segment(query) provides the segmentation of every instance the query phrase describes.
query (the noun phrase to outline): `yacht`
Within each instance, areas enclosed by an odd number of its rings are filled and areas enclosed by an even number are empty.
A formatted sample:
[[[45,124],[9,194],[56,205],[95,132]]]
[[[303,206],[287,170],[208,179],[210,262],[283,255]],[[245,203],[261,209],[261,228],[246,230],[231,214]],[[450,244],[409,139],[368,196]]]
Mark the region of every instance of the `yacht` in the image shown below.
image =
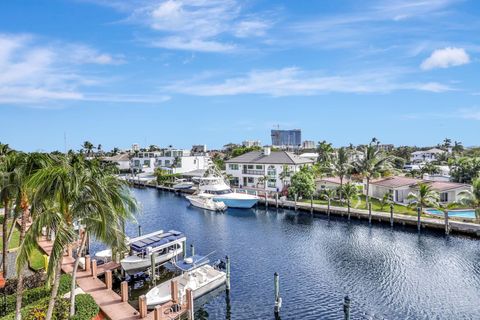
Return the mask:
[[[224,211],[228,208],[227,207],[224,202],[220,201],[215,201],[210,197],[203,194],[198,194],[200,195],[194,195],[186,196],[192,206],[193,206],[204,209],[214,211]]]
[[[157,305],[164,304],[171,300],[171,282],[176,280],[178,287],[178,292],[180,300],[183,301],[186,297],[186,290],[191,288],[194,300],[220,287],[226,283],[226,273],[208,264],[209,262],[208,257],[196,255],[185,259],[173,265],[182,272],[182,274],[151,289],[146,295],[147,308],[153,308]]]
[[[190,182],[185,179],[177,179],[172,187],[177,190],[186,190],[191,189],[194,185],[194,183],[192,182]]]
[[[223,178],[219,177],[204,177],[199,179],[199,194],[203,196],[212,198],[215,202],[223,202],[227,207],[232,208],[251,208],[258,202],[259,198],[256,196],[243,193],[237,193],[232,190],[225,182]]]
[[[131,252],[131,255],[125,258],[120,261],[122,268],[129,274],[133,274],[145,270],[151,266],[151,255],[154,255],[156,264],[160,264],[170,260],[183,252],[183,246],[186,239],[185,235],[178,231],[173,230],[166,232],[160,230],[155,232],[134,238],[128,240]]]

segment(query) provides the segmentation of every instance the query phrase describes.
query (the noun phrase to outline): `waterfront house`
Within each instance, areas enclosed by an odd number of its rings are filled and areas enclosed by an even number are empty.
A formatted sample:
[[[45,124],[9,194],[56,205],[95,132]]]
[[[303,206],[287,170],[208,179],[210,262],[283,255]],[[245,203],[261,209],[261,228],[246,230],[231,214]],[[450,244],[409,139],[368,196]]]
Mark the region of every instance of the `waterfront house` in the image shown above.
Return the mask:
[[[112,156],[103,158],[102,161],[109,163],[114,163],[121,173],[122,172],[126,172],[130,171],[130,155],[127,153],[122,153]]]
[[[437,161],[440,155],[441,155],[447,152],[445,151],[437,148],[433,148],[425,151],[417,151],[412,153],[410,161],[413,163],[421,163]]]
[[[324,178],[320,178],[316,179],[316,189],[318,193],[327,189],[337,189],[341,187],[340,178],[338,177],[322,177]],[[353,181],[350,178],[344,177],[343,181],[343,185],[344,184],[348,183]]]
[[[439,196],[440,203],[444,203],[444,204],[456,202],[460,201],[459,194],[465,191],[471,191],[472,187],[470,185],[466,184],[452,182],[436,181],[424,181],[424,183],[428,183],[434,191],[438,192]],[[414,192],[418,190],[418,185],[412,188]]]
[[[290,152],[284,151],[271,151],[270,147],[266,147],[261,151],[252,151],[226,161],[226,172],[231,178],[231,185],[235,187],[254,188],[265,188],[270,191],[282,191],[290,182],[290,177],[304,166],[313,166],[314,160],[307,158],[302,158]]]

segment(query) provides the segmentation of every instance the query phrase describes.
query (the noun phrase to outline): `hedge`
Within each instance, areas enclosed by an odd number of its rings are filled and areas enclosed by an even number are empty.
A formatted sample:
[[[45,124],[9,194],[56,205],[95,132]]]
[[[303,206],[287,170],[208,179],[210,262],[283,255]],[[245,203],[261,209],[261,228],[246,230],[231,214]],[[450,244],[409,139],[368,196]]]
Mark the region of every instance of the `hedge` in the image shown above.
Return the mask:
[[[47,298],[47,302],[51,292],[51,288],[46,285],[44,286],[26,290],[23,292],[22,307],[28,306],[35,303],[44,298]],[[71,275],[63,274],[60,279],[60,283],[58,292],[58,296],[61,296],[70,291],[71,279]],[[16,306],[16,294],[6,296],[6,309],[7,315],[15,312]]]
[[[77,294],[75,300],[75,315],[70,319],[75,320],[90,320],[94,317],[99,313],[99,307],[96,303],[92,296],[88,294]]]

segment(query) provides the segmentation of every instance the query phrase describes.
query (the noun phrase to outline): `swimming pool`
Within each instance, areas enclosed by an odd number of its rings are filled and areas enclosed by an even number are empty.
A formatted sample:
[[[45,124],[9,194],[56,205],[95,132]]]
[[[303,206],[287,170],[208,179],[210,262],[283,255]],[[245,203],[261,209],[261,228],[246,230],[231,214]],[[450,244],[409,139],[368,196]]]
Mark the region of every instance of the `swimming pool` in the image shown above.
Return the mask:
[[[448,211],[448,215],[451,217],[475,219],[475,210],[471,209],[467,209],[469,210],[460,210]],[[429,214],[435,215],[439,215],[443,216],[445,214],[441,211],[436,209],[428,209],[424,211]]]

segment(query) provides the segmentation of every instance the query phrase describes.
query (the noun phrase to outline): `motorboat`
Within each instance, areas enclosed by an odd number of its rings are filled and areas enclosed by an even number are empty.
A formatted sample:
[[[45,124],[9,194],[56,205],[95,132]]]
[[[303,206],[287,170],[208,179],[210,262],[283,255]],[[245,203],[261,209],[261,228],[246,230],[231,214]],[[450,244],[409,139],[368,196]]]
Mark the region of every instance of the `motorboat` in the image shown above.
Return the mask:
[[[198,194],[200,195],[194,195],[186,196],[186,197],[189,201],[191,205],[199,208],[214,211],[224,211],[228,208],[227,207],[224,202],[220,201],[215,201],[210,197],[203,194]]]
[[[239,193],[235,192],[227,185],[222,177],[204,177],[199,179],[199,194],[208,197],[212,198],[215,202],[223,202],[227,207],[232,208],[251,208],[257,203],[259,199],[257,196],[244,193]]]
[[[95,257],[97,260],[101,260],[105,262],[105,263],[111,261],[112,257],[112,250],[110,249],[106,249],[95,253]]]
[[[194,183],[186,180],[187,179],[177,179],[172,187],[173,189],[178,190],[186,190],[191,189],[194,185]]]
[[[226,273],[208,264],[210,263],[209,259],[205,256],[194,255],[174,264],[175,267],[182,272],[182,274],[151,289],[146,295],[146,299],[147,307],[150,308],[169,302],[171,299],[171,282],[176,280],[178,288],[178,294],[180,301],[185,301],[186,297],[186,290],[191,288],[194,300],[220,287],[226,283]]]
[[[155,232],[127,240],[130,247],[131,254],[120,261],[122,268],[129,274],[133,274],[145,270],[151,266],[151,256],[154,255],[156,264],[161,264],[170,260],[183,252],[183,248],[186,238],[184,234],[178,231],[172,230],[165,232],[161,230]]]

